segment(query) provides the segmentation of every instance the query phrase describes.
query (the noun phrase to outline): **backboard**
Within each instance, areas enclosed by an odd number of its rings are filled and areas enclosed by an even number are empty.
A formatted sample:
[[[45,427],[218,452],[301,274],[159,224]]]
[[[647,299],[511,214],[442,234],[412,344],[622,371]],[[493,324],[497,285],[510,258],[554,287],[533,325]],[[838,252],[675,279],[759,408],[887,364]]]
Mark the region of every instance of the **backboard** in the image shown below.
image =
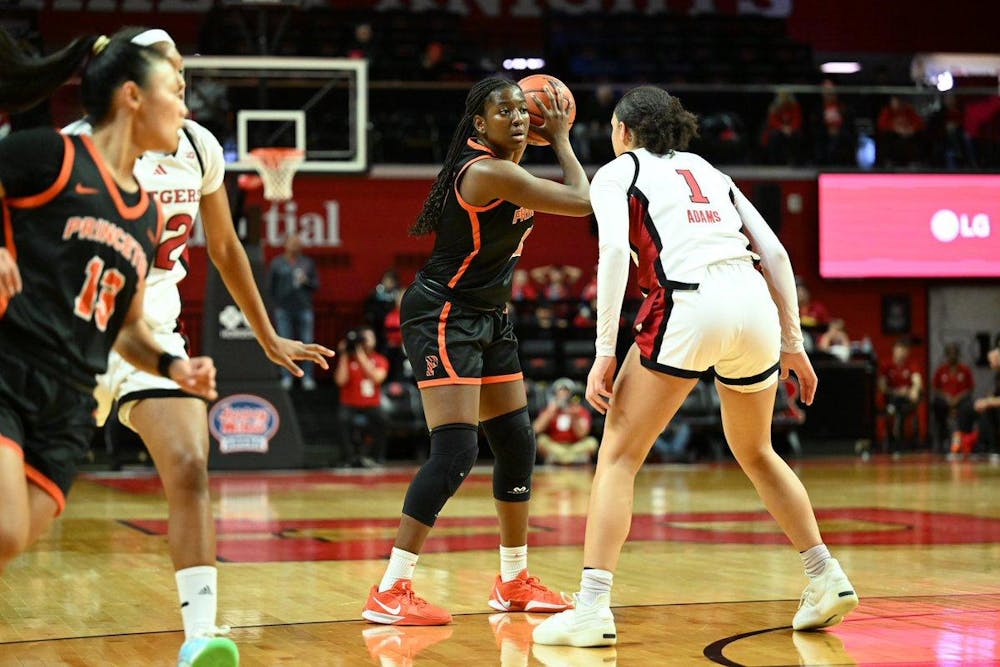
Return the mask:
[[[368,61],[358,59],[251,56],[192,56],[185,58],[185,74],[187,82],[187,101],[192,118],[210,129],[224,146],[228,170],[249,171],[255,167],[247,156],[252,149],[266,147],[288,147],[303,150],[306,158],[299,168],[300,172],[331,173],[359,173],[368,169],[367,125],[368,121]]]

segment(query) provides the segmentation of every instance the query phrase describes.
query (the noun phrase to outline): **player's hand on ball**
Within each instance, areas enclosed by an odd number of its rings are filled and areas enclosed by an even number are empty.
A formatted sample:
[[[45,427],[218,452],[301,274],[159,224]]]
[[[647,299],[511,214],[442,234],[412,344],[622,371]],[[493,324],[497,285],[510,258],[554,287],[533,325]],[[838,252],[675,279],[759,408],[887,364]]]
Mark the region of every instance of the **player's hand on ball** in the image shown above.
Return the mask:
[[[216,370],[213,360],[209,357],[196,357],[189,359],[175,359],[171,364],[169,370],[170,378],[176,382],[185,392],[210,400],[215,400],[218,396],[216,388]]]
[[[557,97],[557,91],[554,85],[548,84],[545,89],[545,98],[541,98],[538,94],[532,93],[533,102],[539,108],[544,119],[544,124],[540,126],[532,126],[534,132],[540,135],[550,143],[554,143],[558,138],[568,138],[569,132],[573,119],[570,114],[572,103],[566,99]]]

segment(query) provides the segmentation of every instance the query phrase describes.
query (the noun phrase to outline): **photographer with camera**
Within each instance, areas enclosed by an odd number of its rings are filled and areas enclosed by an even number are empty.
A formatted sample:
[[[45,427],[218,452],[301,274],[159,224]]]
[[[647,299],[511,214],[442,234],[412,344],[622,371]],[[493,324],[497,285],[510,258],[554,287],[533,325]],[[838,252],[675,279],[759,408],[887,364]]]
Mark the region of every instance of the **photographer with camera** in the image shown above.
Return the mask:
[[[591,435],[592,418],[589,410],[582,403],[575,383],[568,378],[560,378],[553,383],[549,403],[534,421],[534,430],[537,435],[538,451],[546,464],[581,464],[590,463],[598,448],[598,440]]]
[[[385,438],[386,424],[381,405],[381,387],[388,374],[389,362],[387,358],[375,351],[376,338],[373,328],[365,326],[349,331],[338,346],[338,361],[334,375],[335,381],[340,389],[340,411],[341,439],[345,446],[344,461],[353,467],[372,467],[385,461]]]

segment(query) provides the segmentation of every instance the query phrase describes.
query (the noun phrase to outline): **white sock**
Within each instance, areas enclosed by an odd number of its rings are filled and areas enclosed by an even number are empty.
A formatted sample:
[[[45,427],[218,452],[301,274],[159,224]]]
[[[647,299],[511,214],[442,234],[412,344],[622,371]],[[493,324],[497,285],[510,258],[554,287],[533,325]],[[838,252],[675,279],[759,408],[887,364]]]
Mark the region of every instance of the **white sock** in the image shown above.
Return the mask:
[[[610,595],[613,579],[613,573],[609,571],[598,569],[585,569],[582,573],[580,591],[578,595],[580,602],[590,605],[596,602],[599,595],[604,594]]]
[[[213,633],[216,626],[217,598],[217,568],[213,566],[195,566],[176,571],[175,575],[181,607],[181,611],[186,639]]]
[[[390,589],[398,580],[405,579],[412,579],[419,555],[394,547],[393,547],[387,568],[379,586],[379,592],[383,592]]]
[[[500,556],[500,572],[502,582],[508,582],[516,579],[521,571],[527,569],[527,545],[515,547],[505,547],[501,545],[499,548]]]
[[[826,561],[832,557],[829,550],[825,544],[822,543],[800,553],[800,556],[804,565],[806,574],[811,578],[817,576],[822,573],[825,567]]]

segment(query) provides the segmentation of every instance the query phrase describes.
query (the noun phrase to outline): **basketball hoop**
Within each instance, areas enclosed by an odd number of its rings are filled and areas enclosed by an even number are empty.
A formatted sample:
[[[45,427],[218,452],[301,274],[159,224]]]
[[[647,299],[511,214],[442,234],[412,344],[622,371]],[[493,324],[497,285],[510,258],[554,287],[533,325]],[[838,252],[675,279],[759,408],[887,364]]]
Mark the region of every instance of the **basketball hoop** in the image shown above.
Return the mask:
[[[264,198],[270,201],[284,201],[292,198],[292,183],[298,167],[305,159],[304,151],[291,148],[270,147],[253,149],[249,153],[249,158],[254,165],[264,185]]]

